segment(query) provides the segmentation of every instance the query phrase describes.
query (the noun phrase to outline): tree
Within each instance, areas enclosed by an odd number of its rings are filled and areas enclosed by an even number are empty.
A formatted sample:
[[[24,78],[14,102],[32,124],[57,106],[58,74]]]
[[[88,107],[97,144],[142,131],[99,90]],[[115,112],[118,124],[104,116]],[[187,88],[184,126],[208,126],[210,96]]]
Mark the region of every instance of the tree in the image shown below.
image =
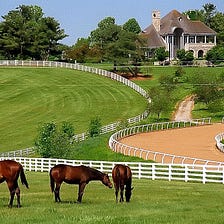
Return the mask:
[[[153,113],[157,114],[157,119],[159,120],[162,112],[163,113],[170,111],[170,106],[171,98],[169,94],[164,89],[154,86],[156,87],[152,87],[149,91],[149,95],[152,101],[149,105],[149,110],[152,114]]]
[[[217,12],[212,18],[210,24],[211,28],[217,32],[217,44],[224,45],[224,13],[220,12]]]
[[[193,81],[194,87],[193,93],[196,95],[196,101],[202,102],[208,105],[211,102],[219,98],[220,96],[221,90],[219,86],[220,77],[212,76],[206,76],[205,74],[201,73],[196,76]]]
[[[65,158],[69,155],[71,148],[72,144],[72,137],[74,134],[74,130],[73,125],[67,122],[62,123],[62,125],[59,129],[56,124],[52,122],[53,123],[46,123],[44,124],[40,127],[38,135],[35,141],[36,150],[41,156],[46,158],[50,157],[61,158]]]
[[[224,60],[224,46],[218,45],[214,47],[207,52],[206,56],[206,60],[210,61],[216,64],[216,63],[220,63],[219,62]]]
[[[50,17],[43,17],[42,9],[38,6],[29,6],[21,5],[14,10],[9,11],[8,15],[2,16],[3,20],[0,24],[0,48],[2,49],[1,54],[10,59],[21,59],[32,58],[46,60],[52,52],[57,52],[58,43],[57,42],[67,36],[64,32],[64,30],[59,28],[59,24],[54,18]]]
[[[204,21],[207,26],[211,27],[211,24],[212,18],[216,12],[216,7],[215,5],[211,3],[206,3],[208,4],[203,5],[204,13]]]
[[[139,34],[141,31],[141,29],[137,21],[135,20],[137,19],[132,18],[128,20],[123,26],[123,30],[128,31],[126,32],[131,32],[137,34]]]
[[[110,61],[114,63],[114,71],[117,72],[116,68],[118,63],[122,64],[124,63],[133,62],[135,65],[140,58],[141,51],[139,47],[142,41],[139,36],[135,32],[131,32],[126,29],[130,29],[130,23],[134,21],[132,20],[125,24],[126,30],[122,28],[122,26],[115,24],[115,19],[112,17],[107,17],[98,23],[98,28],[91,32],[90,39],[91,37],[91,46],[97,46],[101,48],[104,56],[104,59]]]
[[[92,45],[96,45],[95,44],[99,46],[103,49],[109,43],[117,40],[119,32],[121,31],[121,26],[116,25],[115,23],[115,19],[112,17],[106,17],[98,23],[98,25],[97,29],[93,30],[90,35]]]

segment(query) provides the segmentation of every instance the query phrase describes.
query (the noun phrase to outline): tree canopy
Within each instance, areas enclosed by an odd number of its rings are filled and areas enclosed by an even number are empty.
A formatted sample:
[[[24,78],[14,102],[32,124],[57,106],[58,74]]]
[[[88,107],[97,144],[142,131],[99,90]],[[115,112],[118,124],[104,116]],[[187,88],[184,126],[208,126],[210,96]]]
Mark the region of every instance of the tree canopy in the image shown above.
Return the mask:
[[[39,6],[31,6],[21,5],[14,10],[9,11],[7,15],[2,16],[3,20],[0,24],[0,53],[4,58],[11,59],[36,59],[47,60],[51,54],[57,54],[58,48],[58,41],[61,40],[67,36],[64,32],[64,30],[60,29],[60,25],[54,18],[50,17],[44,17],[44,14],[42,10]]]

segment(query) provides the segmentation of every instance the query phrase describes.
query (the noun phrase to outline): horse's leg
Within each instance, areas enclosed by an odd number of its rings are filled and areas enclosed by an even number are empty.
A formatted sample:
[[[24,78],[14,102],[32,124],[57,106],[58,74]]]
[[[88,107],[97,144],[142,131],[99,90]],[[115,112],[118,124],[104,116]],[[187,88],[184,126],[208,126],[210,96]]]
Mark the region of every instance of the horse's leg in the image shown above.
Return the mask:
[[[18,185],[18,183],[16,180],[14,187],[17,198],[17,206],[18,208],[21,207],[20,200],[20,189]]]
[[[124,184],[121,184],[120,187],[120,202],[123,202],[124,200],[123,196],[124,188]]]
[[[115,183],[114,185],[115,189],[115,195],[117,204],[118,202],[118,198],[119,186],[118,187]]]
[[[82,200],[82,198],[86,184],[87,183],[80,183],[79,186],[78,199],[77,200],[80,204]]]
[[[14,198],[15,194],[15,190],[14,185],[12,182],[7,182],[8,187],[10,194],[10,199],[8,207],[11,208],[12,208]]]
[[[57,182],[56,183],[56,187],[54,191],[55,197],[55,202],[61,202],[60,195],[60,189],[61,183]]]

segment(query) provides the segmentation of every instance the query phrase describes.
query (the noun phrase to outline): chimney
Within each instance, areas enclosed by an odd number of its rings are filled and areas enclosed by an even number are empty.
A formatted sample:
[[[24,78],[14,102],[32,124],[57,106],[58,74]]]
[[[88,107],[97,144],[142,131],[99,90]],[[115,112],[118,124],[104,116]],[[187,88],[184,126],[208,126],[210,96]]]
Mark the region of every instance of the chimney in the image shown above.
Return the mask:
[[[152,13],[152,23],[154,26],[157,32],[161,31],[160,30],[160,11],[156,10],[155,9]]]

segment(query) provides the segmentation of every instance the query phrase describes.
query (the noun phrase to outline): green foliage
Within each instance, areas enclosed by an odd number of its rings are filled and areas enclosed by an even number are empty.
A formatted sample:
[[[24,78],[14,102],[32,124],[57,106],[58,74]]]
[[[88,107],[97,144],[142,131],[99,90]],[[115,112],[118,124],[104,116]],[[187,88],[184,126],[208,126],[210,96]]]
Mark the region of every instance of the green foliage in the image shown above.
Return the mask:
[[[157,114],[157,118],[159,121],[161,114],[161,113],[165,113],[169,111],[170,111],[171,107],[171,102],[172,100],[170,95],[167,91],[160,87],[156,86],[155,87],[151,87],[148,94],[152,100],[152,101],[149,105],[149,110],[152,114],[153,113]]]
[[[102,126],[101,123],[101,119],[98,117],[94,117],[96,118],[91,119],[89,126],[88,132],[89,132],[90,137],[95,137],[100,135],[100,131]]]
[[[181,50],[177,50],[177,58],[182,62],[180,63],[184,65],[188,64],[192,64],[192,62],[194,59],[193,52],[189,51],[185,51],[184,49],[179,49]]]
[[[219,86],[219,77],[215,76],[216,75],[210,76],[206,76],[205,74],[201,73],[196,76],[192,81],[194,84],[194,88],[193,92],[196,96],[198,101],[208,104],[213,101],[219,98],[220,94],[222,91]]]
[[[61,128],[61,132],[67,134],[68,138],[72,138],[74,135],[74,128],[72,124],[70,122],[64,121],[62,124]]]
[[[38,154],[45,158],[52,158],[50,157],[57,158],[65,158],[70,154],[71,146],[71,137],[72,137],[74,133],[73,132],[74,128],[73,128],[72,124],[68,123],[69,122],[64,122],[61,127],[62,128],[57,128],[57,127],[55,123],[46,123],[41,126],[39,130],[39,133],[36,139],[35,143],[36,149]]]
[[[102,50],[104,57],[103,59],[114,63],[114,71],[116,71],[115,67],[118,63],[123,64],[121,63],[126,63],[130,61],[139,61],[142,56],[142,52],[139,47],[142,46],[143,42],[137,33],[138,31],[137,25],[137,21],[132,19],[125,23],[123,27],[115,23],[115,19],[112,17],[107,17],[99,22],[97,29],[93,30],[90,36],[91,42],[91,46],[97,46]]]
[[[41,126],[39,130],[39,133],[35,141],[35,143],[36,149],[38,154],[45,158],[52,158],[50,157],[57,158],[65,158],[70,154],[71,146],[71,139],[74,134],[74,130],[73,125],[68,122],[63,122],[63,123],[60,128],[55,125],[57,124],[53,123],[46,123]]]
[[[168,51],[166,51],[165,47],[159,47],[161,48],[157,48],[155,52],[155,55],[158,61],[163,61],[167,59],[165,58],[167,58],[169,54]]]
[[[206,60],[210,61],[216,64],[217,64],[224,60],[224,46],[217,45],[207,52],[206,56]]]
[[[3,20],[0,24],[0,44],[1,54],[5,56],[5,58],[10,59],[30,59],[47,60],[50,55],[57,55],[59,50],[57,41],[61,40],[67,36],[64,32],[64,30],[59,28],[59,24],[54,18],[50,17],[43,17],[44,14],[39,6],[31,6],[21,5],[14,10],[9,11],[8,15],[2,16]]]
[[[131,33],[139,34],[141,31],[141,29],[138,23],[135,18],[133,18],[129,19],[123,26],[123,29],[128,32],[133,32]]]

